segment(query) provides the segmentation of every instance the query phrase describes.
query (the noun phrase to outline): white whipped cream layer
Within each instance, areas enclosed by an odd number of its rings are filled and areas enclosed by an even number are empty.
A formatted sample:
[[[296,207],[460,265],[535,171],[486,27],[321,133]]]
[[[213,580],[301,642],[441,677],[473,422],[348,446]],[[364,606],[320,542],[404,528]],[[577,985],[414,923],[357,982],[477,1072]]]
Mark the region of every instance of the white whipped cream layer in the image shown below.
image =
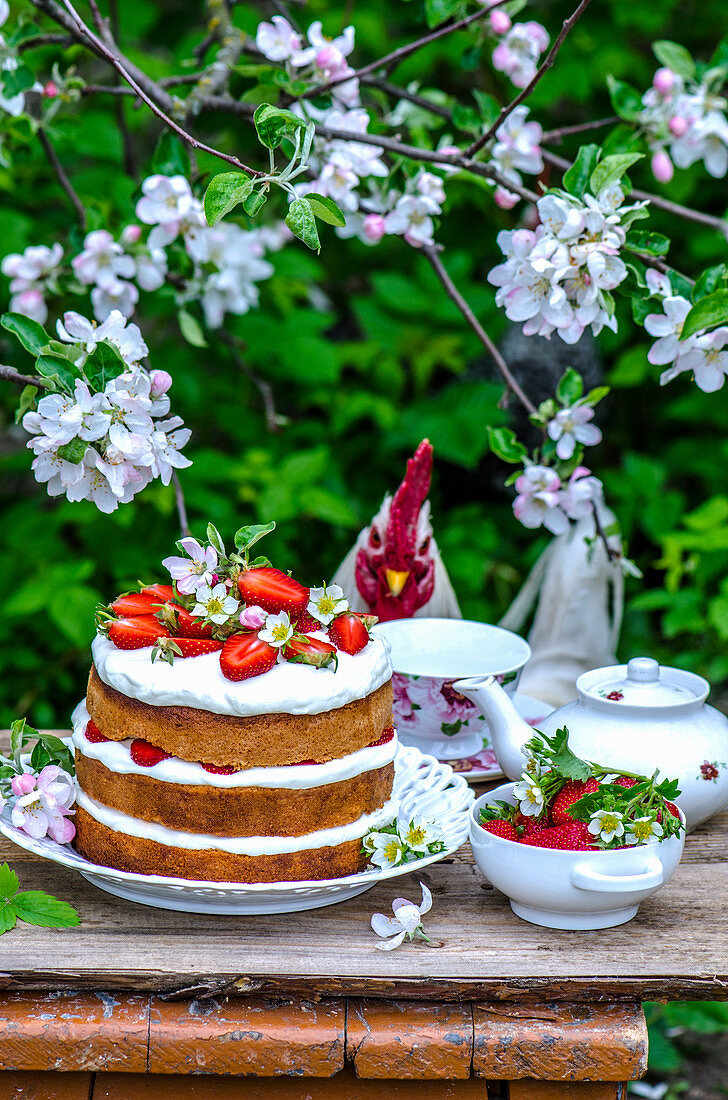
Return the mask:
[[[170,846],[193,850],[207,850],[214,849],[236,854],[251,856],[273,855],[334,846],[364,837],[370,830],[380,828],[396,819],[398,800],[391,799],[380,809],[372,813],[363,815],[356,821],[332,828],[320,830],[297,837],[277,836],[221,837],[172,829],[158,824],[146,822],[105,806],[78,789],[76,802],[93,818],[113,831]]]
[[[199,763],[170,756],[149,768],[136,764],[130,754],[131,739],[121,741],[89,742],[85,735],[85,729],[90,718],[84,700],[75,709],[72,716],[73,728],[72,743],[75,751],[99,762],[114,773],[148,775],[160,781],[180,784],[224,788],[260,787],[299,790],[314,788],[356,777],[360,774],[386,766],[394,759],[397,749],[396,733],[388,743],[374,747],[367,747],[341,758],[324,763],[250,768],[227,774],[209,772]]]
[[[128,696],[154,706],[184,706],[215,713],[237,716],[249,716],[272,713],[316,714],[342,707],[349,703],[366,697],[391,678],[392,672],[388,646],[382,638],[372,636],[367,646],[356,655],[339,652],[337,670],[281,661],[266,673],[237,682],[226,679],[220,669],[219,652],[175,660],[172,665],[163,660],[151,661],[151,648],[120,650],[104,636],[97,635],[92,645],[93,662],[102,682]],[[326,638],[322,632],[316,632],[315,637]]]

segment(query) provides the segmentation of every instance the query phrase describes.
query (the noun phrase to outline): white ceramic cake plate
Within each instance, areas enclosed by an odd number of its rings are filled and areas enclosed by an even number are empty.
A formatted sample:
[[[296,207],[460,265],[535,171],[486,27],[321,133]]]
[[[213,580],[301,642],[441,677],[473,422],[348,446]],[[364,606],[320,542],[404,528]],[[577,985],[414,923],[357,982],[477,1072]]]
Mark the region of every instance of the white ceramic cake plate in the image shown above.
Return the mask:
[[[420,816],[437,822],[443,832],[444,851],[387,870],[373,869],[336,879],[248,884],[223,883],[130,873],[90,863],[68,845],[61,845],[47,838],[34,839],[12,825],[7,804],[0,817],[0,832],[25,850],[77,871],[92,885],[123,899],[164,909],[195,913],[230,915],[247,915],[304,911],[342,902],[358,895],[387,879],[420,871],[425,867],[452,854],[467,839],[469,828],[469,811],[475,797],[464,776],[454,774],[451,767],[413,748],[400,746],[396,754],[393,798],[399,799],[401,816],[409,820]]]

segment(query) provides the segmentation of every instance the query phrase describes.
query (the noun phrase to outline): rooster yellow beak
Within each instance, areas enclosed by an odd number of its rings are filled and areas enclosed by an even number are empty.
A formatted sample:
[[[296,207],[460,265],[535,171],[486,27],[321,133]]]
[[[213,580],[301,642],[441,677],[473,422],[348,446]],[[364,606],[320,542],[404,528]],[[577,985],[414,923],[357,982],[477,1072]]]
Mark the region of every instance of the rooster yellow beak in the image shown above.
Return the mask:
[[[386,581],[391,595],[396,598],[400,595],[404,587],[409,576],[409,571],[398,571],[386,568],[385,573]]]

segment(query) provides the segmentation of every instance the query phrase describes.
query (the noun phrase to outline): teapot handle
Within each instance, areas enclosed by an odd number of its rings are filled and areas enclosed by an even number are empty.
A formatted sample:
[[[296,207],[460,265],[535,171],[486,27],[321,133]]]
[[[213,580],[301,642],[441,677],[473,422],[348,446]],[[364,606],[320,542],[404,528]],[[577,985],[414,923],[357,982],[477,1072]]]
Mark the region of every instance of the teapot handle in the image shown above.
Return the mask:
[[[636,890],[649,889],[660,886],[664,878],[664,869],[659,859],[653,856],[646,859],[644,869],[638,873],[627,875],[611,875],[597,871],[588,863],[575,864],[571,872],[571,882],[577,888],[591,891],[615,893],[628,893]]]

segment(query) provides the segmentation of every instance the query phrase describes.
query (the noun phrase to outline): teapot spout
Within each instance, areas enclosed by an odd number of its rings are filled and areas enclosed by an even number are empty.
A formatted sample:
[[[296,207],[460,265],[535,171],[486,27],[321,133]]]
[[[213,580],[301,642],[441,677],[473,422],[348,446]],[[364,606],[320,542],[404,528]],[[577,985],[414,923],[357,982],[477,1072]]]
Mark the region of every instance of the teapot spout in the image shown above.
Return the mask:
[[[487,721],[493,749],[499,764],[505,775],[512,780],[519,778],[524,770],[524,759],[522,753],[522,747],[533,734],[533,730],[519,714],[508,695],[493,676],[464,678],[453,683],[453,688],[479,706]]]

